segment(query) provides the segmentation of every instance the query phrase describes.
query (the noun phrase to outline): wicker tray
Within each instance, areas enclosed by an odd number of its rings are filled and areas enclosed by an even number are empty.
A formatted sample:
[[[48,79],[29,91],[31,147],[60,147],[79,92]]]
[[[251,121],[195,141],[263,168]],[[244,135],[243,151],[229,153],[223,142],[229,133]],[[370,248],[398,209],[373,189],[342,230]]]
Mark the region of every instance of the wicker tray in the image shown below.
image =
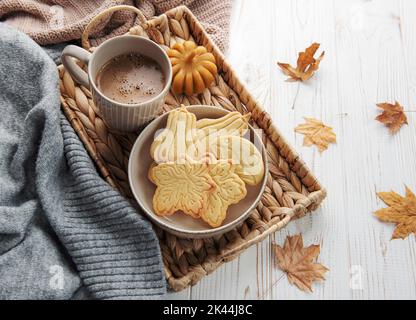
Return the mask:
[[[209,38],[202,26],[188,8],[182,6],[171,10],[164,14],[147,21],[141,13],[136,9],[138,24],[129,30],[129,34],[144,36],[149,38],[166,48],[179,41],[192,40],[206,47],[216,58],[219,74],[214,85],[201,94],[192,96],[177,96],[171,91],[168,95],[164,111],[183,105],[201,104],[219,106],[229,110],[236,110],[242,113],[252,112],[252,125],[263,130],[263,141],[268,152],[269,170],[267,186],[260,203],[247,220],[238,228],[216,238],[194,240],[178,238],[154,226],[160,240],[167,281],[173,290],[178,291],[196,283],[224,263],[236,257],[245,249],[285,226],[292,219],[300,217],[317,208],[327,193],[324,189],[299,157],[274,126],[270,117],[256,102],[240,81],[217,47]],[[138,134],[112,132],[102,121],[92,101],[90,92],[87,88],[77,85],[61,65],[59,69],[62,108],[77,133],[106,181],[128,198],[132,198],[126,173],[129,153]],[[89,31],[107,16],[108,11],[98,16],[85,30],[82,41],[84,48],[91,50],[88,39]],[[110,8],[110,12],[122,9],[122,7]]]

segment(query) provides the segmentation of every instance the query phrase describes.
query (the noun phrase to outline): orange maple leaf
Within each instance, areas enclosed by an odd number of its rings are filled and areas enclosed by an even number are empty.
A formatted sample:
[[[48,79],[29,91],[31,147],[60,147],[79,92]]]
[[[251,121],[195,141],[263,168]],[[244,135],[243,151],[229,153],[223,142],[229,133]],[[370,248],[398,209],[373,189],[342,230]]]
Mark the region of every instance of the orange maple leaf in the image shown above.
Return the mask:
[[[286,273],[290,283],[296,285],[300,290],[312,292],[312,285],[313,281],[325,280],[324,273],[330,270],[321,264],[315,262],[320,252],[320,245],[314,245],[304,248],[303,245],[303,240],[301,235],[296,235],[294,236],[288,236],[285,241],[283,248],[278,245],[274,244],[274,248],[275,254],[279,268]]]
[[[330,143],[336,143],[336,135],[333,131],[331,127],[327,126],[321,121],[313,118],[309,118],[305,117],[306,123],[301,124],[296,127],[294,131],[304,135],[303,146],[310,146],[313,144],[317,145],[319,151],[322,152],[327,149]]]
[[[399,131],[403,124],[408,124],[406,116],[401,105],[396,101],[394,105],[389,103],[380,103],[376,105],[384,111],[374,119],[377,120],[385,124],[389,129],[392,135]]]
[[[315,60],[314,56],[320,45],[319,43],[314,43],[304,51],[306,52],[301,52],[298,54],[297,65],[296,69],[287,63],[277,63],[282,70],[284,74],[290,77],[286,80],[291,82],[296,81],[305,81],[311,78],[318,69],[320,63],[324,56],[325,52],[324,50],[319,57]]]
[[[405,197],[402,196],[393,191],[389,192],[381,192],[377,193],[378,197],[389,207],[377,210],[375,214],[382,222],[395,223],[396,227],[392,235],[392,239],[397,239],[399,238],[404,239],[413,232],[416,236],[416,195],[405,185],[406,192]]]

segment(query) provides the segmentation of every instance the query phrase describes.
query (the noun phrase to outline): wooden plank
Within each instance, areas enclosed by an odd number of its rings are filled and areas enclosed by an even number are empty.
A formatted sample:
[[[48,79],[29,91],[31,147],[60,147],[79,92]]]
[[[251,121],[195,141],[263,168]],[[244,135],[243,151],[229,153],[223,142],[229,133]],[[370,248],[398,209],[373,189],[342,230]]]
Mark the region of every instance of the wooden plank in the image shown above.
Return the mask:
[[[378,222],[370,213],[383,205],[376,197],[375,192],[393,189],[400,190],[402,183],[415,181],[414,171],[410,176],[405,164],[409,159],[412,163],[414,150],[409,149],[414,143],[412,128],[405,128],[392,138],[382,125],[373,120],[377,113],[376,102],[399,100],[407,105],[406,88],[406,68],[403,58],[403,45],[398,24],[396,3],[389,1],[377,1],[362,3],[357,1],[356,3],[348,2],[349,7],[337,2],[336,18],[341,22],[337,25],[336,40],[338,75],[340,108],[348,113],[341,130],[343,136],[338,145],[343,151],[343,160],[341,166],[347,168],[349,174],[342,177],[346,186],[344,214],[350,216],[348,229],[350,264],[362,268],[362,290],[353,290],[353,298],[375,299],[394,298],[415,296],[414,266],[408,259],[408,249],[399,242],[390,242],[391,228]]]
[[[235,70],[256,98],[268,111],[283,134],[298,151],[328,191],[328,197],[321,208],[314,214],[293,222],[285,229],[248,250],[237,259],[223,266],[180,297],[196,299],[250,298],[259,299],[381,299],[416,298],[416,243],[413,236],[405,240],[390,241],[393,226],[379,222],[371,213],[385,205],[376,197],[376,192],[393,190],[404,193],[404,183],[416,191],[416,167],[414,163],[416,151],[416,61],[414,57],[416,50],[416,2],[411,0],[338,1],[332,0],[300,1],[278,0],[250,1],[238,0],[234,2],[228,57]],[[271,242],[283,244],[285,236],[303,233],[305,245],[320,243],[322,247],[319,260],[330,268],[326,282],[315,284],[313,294],[304,293],[289,284],[285,276],[275,266]],[[297,53],[314,41],[322,43],[326,56],[316,77],[305,83],[287,83],[276,65],[277,61],[295,63]],[[338,142],[320,155],[315,148],[302,147],[303,136],[294,133],[293,128],[303,121],[304,115],[321,119],[337,132]],[[391,137],[385,127],[374,119],[378,112],[374,103],[397,100],[405,106],[409,122],[397,135]]]
[[[305,116],[321,119],[338,133],[337,127],[343,119],[343,112],[337,106],[338,97],[336,75],[336,59],[334,43],[334,19],[332,2],[326,1],[278,1],[273,12],[276,16],[275,35],[272,46],[275,50],[276,60],[295,64],[298,52],[303,50],[313,42],[321,43],[321,49],[326,50],[326,56],[318,73],[310,81],[303,83],[288,83],[283,81],[287,78],[277,69],[274,78],[275,83],[274,87],[272,116],[291,144],[294,145],[306,162],[329,192],[329,196],[324,202],[322,208],[312,215],[293,222],[284,230],[276,234],[276,242],[282,245],[287,235],[302,233],[305,244],[320,243],[322,247],[320,259],[332,271],[327,276],[327,281],[323,284],[314,284],[314,294],[305,294],[289,284],[285,276],[273,287],[273,297],[277,299],[315,299],[330,298],[337,294],[339,298],[350,298],[349,286],[347,244],[347,234],[338,231],[344,227],[343,214],[344,208],[340,199],[345,191],[340,179],[341,172],[337,165],[343,158],[337,146],[331,145],[327,151],[321,154],[314,148],[302,147],[303,141],[303,136],[294,133],[294,128],[303,121]],[[274,270],[276,280],[283,276],[282,272]],[[333,173],[335,168],[338,172],[338,176]]]

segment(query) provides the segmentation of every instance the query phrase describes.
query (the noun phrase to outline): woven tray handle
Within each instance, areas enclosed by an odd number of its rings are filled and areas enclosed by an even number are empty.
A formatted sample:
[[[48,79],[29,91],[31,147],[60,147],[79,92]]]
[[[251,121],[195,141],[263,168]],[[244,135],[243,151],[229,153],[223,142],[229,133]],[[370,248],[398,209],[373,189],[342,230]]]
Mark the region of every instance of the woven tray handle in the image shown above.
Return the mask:
[[[117,11],[126,10],[135,12],[141,24],[143,24],[147,22],[147,20],[143,13],[137,8],[133,6],[123,5],[120,5],[108,8],[101,12],[90,21],[86,27],[82,35],[82,47],[88,51],[91,47],[89,40],[90,33],[98,24],[102,22],[105,17],[109,14]]]

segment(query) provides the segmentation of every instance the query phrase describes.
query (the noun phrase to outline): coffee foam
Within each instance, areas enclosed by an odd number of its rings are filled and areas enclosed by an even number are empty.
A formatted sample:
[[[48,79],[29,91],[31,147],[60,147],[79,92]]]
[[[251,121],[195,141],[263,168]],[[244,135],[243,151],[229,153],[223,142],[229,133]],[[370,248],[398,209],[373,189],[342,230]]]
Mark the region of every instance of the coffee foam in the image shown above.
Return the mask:
[[[159,94],[163,89],[165,85],[165,81],[163,73],[159,65],[151,58],[135,53],[128,53],[116,57],[112,59],[103,66],[98,73],[96,82],[99,89],[104,95],[118,102],[129,104],[137,104],[148,100]]]

